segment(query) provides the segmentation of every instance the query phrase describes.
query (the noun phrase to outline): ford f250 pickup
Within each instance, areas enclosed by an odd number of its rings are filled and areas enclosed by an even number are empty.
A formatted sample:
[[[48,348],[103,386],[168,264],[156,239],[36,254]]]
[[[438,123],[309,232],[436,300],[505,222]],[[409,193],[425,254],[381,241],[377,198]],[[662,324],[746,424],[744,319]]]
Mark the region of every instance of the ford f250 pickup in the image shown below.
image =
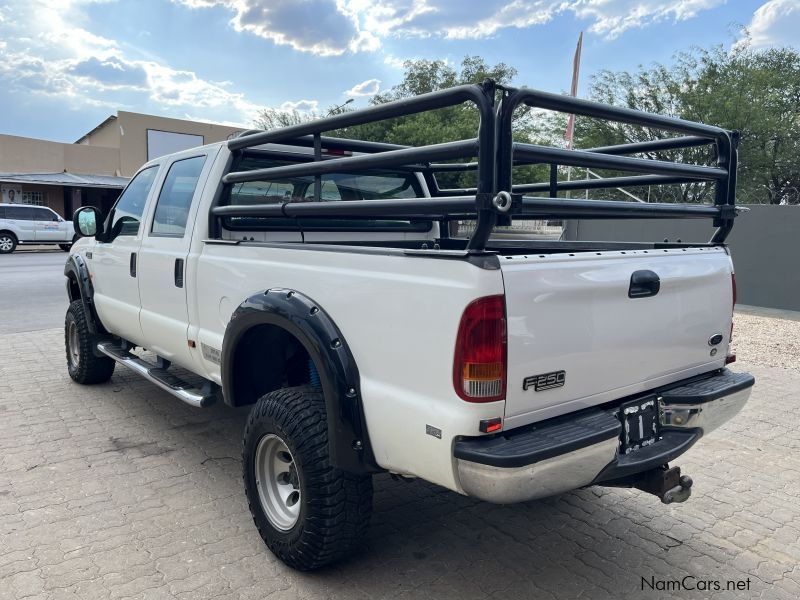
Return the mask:
[[[79,208],[73,219],[80,236],[65,266],[70,303],[65,324],[67,367],[73,380],[84,385],[109,381],[118,362],[184,402],[202,409],[219,397],[230,406],[253,405],[243,435],[243,480],[253,519],[268,548],[289,566],[308,570],[328,564],[351,552],[369,524],[374,472],[421,479],[495,504],[520,502],[594,485],[638,487],[669,503],[688,499],[693,481],[671,462],[743,408],[754,377],[728,370],[736,280],[725,240],[735,221],[736,131],[526,89],[499,88],[488,80],[270,131],[249,131],[234,139],[158,158],[140,168],[105,219],[92,207]],[[708,218],[709,243],[600,243],[497,236],[495,228],[526,220]],[[512,114],[520,105],[632,123],[671,133],[656,141],[569,151],[513,141]],[[476,138],[415,147],[321,135],[362,124],[467,103],[478,109],[480,122]],[[714,187],[713,203],[677,204],[564,198],[565,190],[684,184],[700,181]],[[713,149],[716,165],[700,165],[650,159],[651,152],[706,145]],[[559,181],[559,164],[629,173],[592,181]],[[516,165],[551,164],[549,182],[513,182]],[[440,189],[437,173],[471,173],[476,188]],[[202,383],[188,384],[173,365],[197,375]],[[457,222],[475,221],[471,234],[459,237]]]

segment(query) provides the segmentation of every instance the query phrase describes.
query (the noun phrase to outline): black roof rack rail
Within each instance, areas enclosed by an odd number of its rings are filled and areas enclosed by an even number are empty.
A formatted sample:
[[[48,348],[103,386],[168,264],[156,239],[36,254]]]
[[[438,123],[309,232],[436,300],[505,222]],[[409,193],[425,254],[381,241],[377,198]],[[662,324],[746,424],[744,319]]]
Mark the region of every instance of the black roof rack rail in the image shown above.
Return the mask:
[[[269,151],[268,143],[313,148],[313,158],[294,164],[259,169],[228,172],[223,178],[224,184],[314,176],[314,201],[270,204],[214,206],[211,212],[218,225],[227,217],[284,218],[288,217],[351,218],[399,217],[437,220],[476,219],[478,224],[466,247],[473,252],[483,252],[494,226],[510,224],[512,219],[575,218],[596,219],[661,218],[712,218],[717,229],[709,243],[723,243],[736,218],[735,197],[738,133],[708,125],[525,88],[498,87],[490,79],[479,85],[464,85],[268,131],[250,132],[226,142],[233,154]],[[522,105],[638,125],[679,134],[665,139],[574,150],[514,142],[511,124],[514,110]],[[468,102],[477,108],[480,118],[477,137],[418,147],[324,136],[324,132],[458,105]],[[432,198],[321,202],[321,175],[338,172],[358,173],[388,167],[422,171],[430,185]],[[646,203],[611,200],[586,200],[557,198],[558,191],[692,183],[700,181],[715,185],[714,205]],[[717,166],[706,166],[629,156],[713,144]],[[637,175],[559,182],[556,168],[561,165],[631,172]],[[438,189],[434,173],[477,171],[477,186],[470,189]],[[550,182],[514,183],[511,179],[514,165],[550,164]],[[522,193],[549,192],[549,197],[522,197]],[[501,102],[494,106],[498,90]]]

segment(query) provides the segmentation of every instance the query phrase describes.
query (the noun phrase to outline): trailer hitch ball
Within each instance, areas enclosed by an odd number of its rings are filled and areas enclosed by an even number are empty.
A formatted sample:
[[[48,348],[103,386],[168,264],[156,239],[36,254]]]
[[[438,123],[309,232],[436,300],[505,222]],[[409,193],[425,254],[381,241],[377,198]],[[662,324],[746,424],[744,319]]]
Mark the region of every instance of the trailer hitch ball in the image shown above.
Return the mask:
[[[666,491],[663,495],[661,499],[664,504],[670,504],[674,502],[683,502],[689,498],[691,494],[691,488],[694,481],[688,476],[681,476],[678,485]]]
[[[665,504],[684,502],[690,497],[693,482],[690,476],[681,475],[680,467],[671,467],[664,466],[641,474],[634,486],[641,490],[656,496]]]

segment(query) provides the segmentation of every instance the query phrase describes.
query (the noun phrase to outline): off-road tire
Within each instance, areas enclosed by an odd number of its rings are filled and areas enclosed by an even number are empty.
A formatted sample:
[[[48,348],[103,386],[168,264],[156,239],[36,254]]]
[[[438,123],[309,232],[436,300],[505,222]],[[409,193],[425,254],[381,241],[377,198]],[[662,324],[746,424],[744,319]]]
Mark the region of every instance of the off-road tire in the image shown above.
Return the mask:
[[[342,471],[331,466],[328,448],[328,436],[324,398],[320,391],[309,386],[279,389],[262,396],[251,410],[244,433],[243,446],[243,476],[248,503],[256,526],[268,548],[288,566],[303,571],[317,569],[342,559],[355,549],[368,528],[372,507],[372,480],[370,475],[358,475]],[[288,448],[294,460],[299,481],[300,511],[296,523],[286,532],[274,526],[262,506],[256,478],[256,451],[262,438],[271,434],[277,436]]]
[[[116,364],[114,360],[108,357],[95,355],[94,350],[100,338],[89,330],[82,300],[75,300],[70,305],[65,316],[65,345],[68,371],[71,378],[78,383],[85,384],[105,383],[111,378]]]
[[[0,254],[8,254],[13,253],[16,248],[18,241],[16,237],[12,234],[7,232],[2,232],[0,235],[0,242],[3,242],[0,245]]]

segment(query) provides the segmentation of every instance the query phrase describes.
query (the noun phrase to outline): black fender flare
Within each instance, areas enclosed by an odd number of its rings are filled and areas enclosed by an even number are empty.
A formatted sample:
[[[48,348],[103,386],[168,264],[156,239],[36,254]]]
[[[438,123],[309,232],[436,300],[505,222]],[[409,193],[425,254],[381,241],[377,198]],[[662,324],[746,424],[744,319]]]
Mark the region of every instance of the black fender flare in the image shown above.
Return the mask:
[[[343,336],[329,315],[314,301],[298,291],[282,288],[272,288],[247,299],[235,310],[226,328],[221,356],[221,374],[223,393],[226,403],[235,406],[233,378],[233,363],[238,343],[247,331],[258,325],[275,325],[285,330],[297,339],[313,360],[319,374],[326,406],[329,452],[333,466],[345,471],[357,473],[377,472],[382,470],[375,461],[367,430],[361,398],[359,374],[355,360]]]
[[[96,312],[93,300],[93,296],[94,292],[88,268],[83,258],[77,254],[71,254],[67,259],[64,270],[64,274],[67,278],[66,283],[67,294],[70,302],[80,299],[83,303],[84,311],[87,316],[87,324],[89,331],[93,334],[104,334],[106,331],[101,322]],[[70,278],[74,278],[80,293],[80,298],[73,297],[74,294],[70,285]]]

